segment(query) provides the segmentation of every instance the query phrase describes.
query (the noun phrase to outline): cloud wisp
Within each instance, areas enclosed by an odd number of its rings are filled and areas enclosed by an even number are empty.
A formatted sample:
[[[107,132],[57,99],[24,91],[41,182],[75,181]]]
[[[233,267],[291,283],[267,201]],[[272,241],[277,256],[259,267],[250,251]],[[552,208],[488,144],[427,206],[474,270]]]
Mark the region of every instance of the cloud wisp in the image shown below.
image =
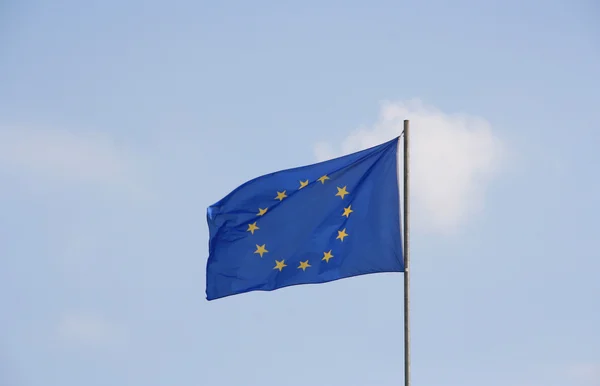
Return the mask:
[[[32,178],[37,182],[67,184],[73,183],[86,184],[97,188],[122,190],[132,194],[141,194],[143,190],[140,180],[140,159],[129,151],[119,146],[106,135],[96,133],[49,129],[40,129],[0,126],[0,169],[7,173]]]
[[[98,313],[78,311],[71,311],[62,315],[57,327],[57,333],[59,338],[67,343],[97,348],[102,347],[113,347],[124,343],[126,339],[126,334],[124,329],[102,317]]]

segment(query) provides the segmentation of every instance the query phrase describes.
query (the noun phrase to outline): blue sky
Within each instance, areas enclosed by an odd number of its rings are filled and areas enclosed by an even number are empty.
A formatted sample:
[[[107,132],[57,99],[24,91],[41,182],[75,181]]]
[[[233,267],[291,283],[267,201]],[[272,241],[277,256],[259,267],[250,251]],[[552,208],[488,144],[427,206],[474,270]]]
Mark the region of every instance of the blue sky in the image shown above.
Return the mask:
[[[399,385],[402,381],[402,275],[372,275],[313,286],[301,286],[207,302],[204,293],[207,241],[206,208],[244,181],[264,173],[313,162],[382,142],[399,134],[402,119],[409,118],[413,129],[412,334],[413,385],[600,386],[600,324],[598,228],[600,185],[597,178],[600,71],[600,7],[593,1],[354,1],[255,2],[59,1],[7,1],[0,5],[0,299],[0,386],[143,385]]]

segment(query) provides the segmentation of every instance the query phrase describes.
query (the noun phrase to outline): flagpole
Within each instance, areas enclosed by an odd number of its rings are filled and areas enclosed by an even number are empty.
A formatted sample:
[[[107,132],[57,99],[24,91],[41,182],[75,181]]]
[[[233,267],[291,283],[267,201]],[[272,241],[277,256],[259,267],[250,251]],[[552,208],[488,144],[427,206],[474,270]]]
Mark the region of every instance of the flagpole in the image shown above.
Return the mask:
[[[409,159],[410,155],[409,148],[409,120],[404,120],[404,147],[403,151],[404,159],[403,166],[404,170],[403,193],[403,204],[404,208],[403,213],[404,218],[403,225],[404,235],[403,235],[404,275],[404,370],[405,386],[410,386],[410,337],[409,310],[410,300],[409,291],[410,289],[409,266],[409,200],[410,196],[409,191]]]

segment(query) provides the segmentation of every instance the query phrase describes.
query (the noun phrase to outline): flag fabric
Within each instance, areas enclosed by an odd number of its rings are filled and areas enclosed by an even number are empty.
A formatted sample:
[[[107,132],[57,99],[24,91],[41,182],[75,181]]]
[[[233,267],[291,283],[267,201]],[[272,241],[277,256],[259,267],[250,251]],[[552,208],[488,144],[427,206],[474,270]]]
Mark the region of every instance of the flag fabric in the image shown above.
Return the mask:
[[[209,229],[209,255],[206,268],[206,298],[211,300],[252,291],[270,291],[293,285],[324,283],[360,275],[384,272],[404,272],[401,232],[397,154],[398,150],[398,137],[378,146],[319,163],[276,172],[255,178],[238,187],[206,210]]]

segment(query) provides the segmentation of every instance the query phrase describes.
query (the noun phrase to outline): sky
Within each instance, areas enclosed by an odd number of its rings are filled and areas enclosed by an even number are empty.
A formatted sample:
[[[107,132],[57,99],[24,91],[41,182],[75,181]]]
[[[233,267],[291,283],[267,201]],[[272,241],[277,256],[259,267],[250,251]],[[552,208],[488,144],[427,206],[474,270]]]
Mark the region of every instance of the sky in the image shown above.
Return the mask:
[[[399,135],[404,118],[411,123],[411,368],[413,386],[600,386],[600,254],[597,244],[600,188],[597,176],[600,111],[600,6],[594,0],[404,1],[307,0],[302,2],[232,1],[66,1],[4,0],[0,4],[0,360],[0,386],[163,386],[398,385],[403,383],[403,275],[373,274],[324,284],[291,287],[269,292],[254,292],[208,302],[205,298],[205,269],[209,246],[205,209],[248,179],[270,172],[324,160],[380,143]]]

